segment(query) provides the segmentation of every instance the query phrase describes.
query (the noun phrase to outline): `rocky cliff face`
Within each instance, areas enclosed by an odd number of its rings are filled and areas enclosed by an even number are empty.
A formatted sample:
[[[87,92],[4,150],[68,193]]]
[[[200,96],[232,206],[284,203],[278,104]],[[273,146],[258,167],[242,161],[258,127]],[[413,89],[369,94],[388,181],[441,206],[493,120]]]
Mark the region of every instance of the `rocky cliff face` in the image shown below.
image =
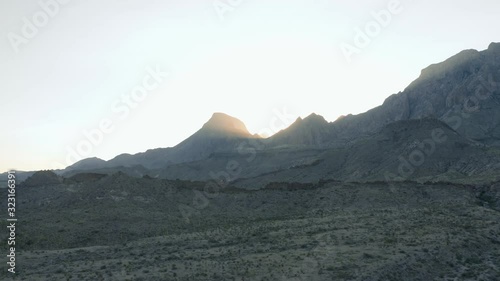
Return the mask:
[[[324,144],[329,142],[329,139],[333,136],[328,122],[321,116],[313,113],[304,119],[299,117],[290,127],[274,135],[269,141],[269,146],[311,146],[320,147]]]
[[[414,119],[430,116],[434,116],[445,122],[462,135],[467,138],[491,145],[500,146],[500,44],[493,42],[487,50],[480,52],[473,50],[464,51],[444,62],[430,67],[422,71],[421,77],[411,84],[405,91],[408,97],[411,109],[409,118]]]
[[[362,114],[346,116],[318,130],[314,129],[309,130],[310,135],[306,137],[307,129],[297,130],[293,126],[275,137],[272,143],[276,145],[293,144],[320,144],[325,145],[346,144],[360,137],[367,136],[376,132],[386,125],[395,121],[419,119],[427,117],[432,117],[444,121],[460,134],[466,138],[490,145],[500,146],[500,43],[492,43],[486,51],[469,50],[463,51],[443,62],[432,65],[421,71],[421,75],[402,92],[392,95],[386,99],[382,105]]]

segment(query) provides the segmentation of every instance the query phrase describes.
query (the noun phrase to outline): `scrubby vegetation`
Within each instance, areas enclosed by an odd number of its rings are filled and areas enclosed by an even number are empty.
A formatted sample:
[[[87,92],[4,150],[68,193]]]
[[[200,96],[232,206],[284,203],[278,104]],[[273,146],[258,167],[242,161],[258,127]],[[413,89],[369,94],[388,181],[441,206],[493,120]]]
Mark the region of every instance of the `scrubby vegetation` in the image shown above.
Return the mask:
[[[500,212],[496,209],[498,184],[483,186],[463,186],[438,183],[424,185],[409,182],[389,185],[382,183],[342,183],[324,180],[319,184],[304,185],[277,183],[266,189],[254,191],[226,188],[197,203],[206,183],[128,177],[122,173],[97,179],[93,176],[86,182],[52,184],[33,187],[21,186],[18,191],[18,215],[23,221],[19,223],[18,238],[19,260],[17,280],[494,280],[500,278]],[[179,209],[179,205],[190,207],[189,224]]]

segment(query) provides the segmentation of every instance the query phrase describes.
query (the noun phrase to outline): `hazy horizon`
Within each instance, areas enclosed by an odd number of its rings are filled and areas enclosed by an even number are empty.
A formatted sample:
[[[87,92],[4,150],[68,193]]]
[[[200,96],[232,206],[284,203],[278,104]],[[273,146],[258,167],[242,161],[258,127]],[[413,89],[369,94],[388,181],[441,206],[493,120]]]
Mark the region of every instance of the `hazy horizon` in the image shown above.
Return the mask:
[[[465,49],[485,50],[491,42],[500,42],[495,28],[500,21],[496,14],[500,7],[498,1],[443,1],[438,3],[429,1],[362,1],[354,3],[339,3],[335,1],[233,1],[233,6],[216,1],[117,1],[55,2],[47,0],[44,7],[37,1],[0,3],[0,14],[2,18],[0,48],[3,101],[0,113],[4,122],[0,140],[2,160],[0,171],[54,169],[57,163],[66,165],[68,152],[86,137],[84,133],[101,128],[110,129],[85,157],[96,157],[107,160],[123,153],[137,153],[153,148],[174,146],[198,130],[216,112],[223,112],[243,121],[251,133],[274,132],[291,124],[298,117],[305,117],[314,112],[331,122],[342,115],[362,113],[381,104],[387,97],[400,91],[419,76],[423,68],[442,61]],[[355,46],[356,28],[363,29],[391,5],[395,11],[366,46],[358,48],[359,52],[347,58],[341,48],[347,44]],[[25,37],[26,21],[30,22],[43,21]],[[140,101],[127,101],[133,91],[144,89]],[[290,118],[275,118],[286,113]]]

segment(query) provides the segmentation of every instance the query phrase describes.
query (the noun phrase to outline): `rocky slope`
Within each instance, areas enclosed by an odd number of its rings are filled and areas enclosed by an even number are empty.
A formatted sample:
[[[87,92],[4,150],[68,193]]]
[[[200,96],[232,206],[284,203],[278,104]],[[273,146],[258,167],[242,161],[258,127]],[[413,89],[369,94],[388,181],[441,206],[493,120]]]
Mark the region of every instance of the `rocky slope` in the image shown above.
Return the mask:
[[[124,167],[142,166],[148,169],[161,168],[168,165],[199,160],[207,157],[217,151],[235,150],[242,141],[249,139],[254,139],[258,137],[249,133],[245,125],[238,119],[222,113],[214,113],[210,120],[204,124],[202,128],[184,141],[174,147],[151,149],[145,152],[132,155],[130,154],[122,154],[108,161],[88,160],[83,160],[70,166],[68,170],[95,170],[101,168]]]
[[[31,187],[47,185],[59,184],[63,182],[63,178],[59,176],[55,173],[52,171],[37,171],[32,175],[22,182],[22,186],[27,187]]]
[[[329,123],[321,116],[314,113],[303,119],[299,117],[296,121],[285,130],[280,131],[268,140],[268,146],[272,147],[281,146],[311,146],[320,148],[325,144],[329,143],[333,137],[330,128]]]
[[[294,134],[295,128],[290,128],[272,138],[275,145],[299,144],[306,145],[319,143],[325,145],[344,144],[356,139],[376,132],[386,125],[396,121],[417,119],[432,117],[439,119],[447,123],[463,136],[490,145],[500,146],[500,43],[492,43],[487,50],[482,51],[470,50],[463,51],[443,62],[432,65],[422,71],[421,75],[402,92],[393,95],[387,98],[382,105],[362,114],[347,116],[311,132],[308,137],[304,137],[303,130]],[[317,142],[310,142],[311,138]]]
[[[205,160],[169,166],[159,171],[152,172],[156,176],[173,179],[177,178],[181,179],[212,180],[220,178],[227,179],[236,186],[250,189],[261,188],[274,182],[293,182],[312,183],[324,180],[351,181],[402,181],[409,180],[459,182],[465,183],[490,182],[500,179],[500,149],[484,145],[478,142],[470,140],[462,136],[445,123],[434,118],[398,121],[385,126],[379,132],[358,140],[347,146],[335,148],[325,148],[321,149],[289,147],[272,149],[256,150],[255,154],[225,153],[217,153]],[[227,168],[234,165],[233,169]]]

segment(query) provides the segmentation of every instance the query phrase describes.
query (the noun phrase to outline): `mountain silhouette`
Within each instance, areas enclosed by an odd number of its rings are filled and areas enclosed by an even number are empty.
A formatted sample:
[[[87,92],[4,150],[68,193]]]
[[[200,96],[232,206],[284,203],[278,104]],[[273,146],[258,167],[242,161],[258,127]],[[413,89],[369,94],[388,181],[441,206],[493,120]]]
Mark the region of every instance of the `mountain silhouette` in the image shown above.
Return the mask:
[[[408,179],[456,180],[466,177],[487,180],[494,179],[491,175],[498,172],[500,137],[500,43],[492,43],[486,51],[465,50],[440,63],[434,64],[422,70],[421,75],[403,91],[390,96],[379,106],[361,114],[344,116],[333,122],[328,122],[321,116],[314,113],[303,119],[299,117],[291,126],[264,140],[250,133],[242,121],[223,113],[216,113],[195,133],[174,147],[153,149],[137,154],[122,154],[108,161],[97,159],[85,159],[69,167],[63,173],[93,172],[98,173],[113,173],[120,171],[138,177],[149,174],[155,177],[208,180],[211,171],[224,171],[229,160],[239,161],[243,172],[231,180],[246,187],[254,185],[262,186],[272,181],[315,181],[323,179],[356,180],[386,180],[386,172],[393,173],[397,178]],[[397,173],[409,144],[421,142],[428,138],[434,129],[439,129],[447,133],[448,141],[439,145],[440,149],[431,155],[410,175],[399,177]],[[257,140],[259,144],[248,150],[258,152],[255,158],[240,152],[240,147]]]
[[[91,160],[85,159],[76,163],[69,168],[72,170],[98,170],[99,168],[122,167],[130,168],[135,167],[140,170],[143,168],[150,169],[161,168],[167,165],[175,164],[199,160],[207,157],[217,151],[235,150],[242,141],[248,139],[254,139],[258,137],[249,133],[243,122],[236,118],[223,113],[214,113],[210,119],[203,125],[201,129],[182,142],[175,146],[170,148],[162,148],[152,149],[145,152],[132,155],[130,154],[122,154],[104,163],[95,159]]]
[[[254,136],[249,133],[244,123],[238,119],[223,113],[214,113],[211,117],[196,134],[200,135],[209,136],[209,135],[216,136],[234,137],[251,138]]]
[[[273,146],[299,145],[343,146],[361,137],[365,137],[377,132],[387,124],[398,121],[419,119],[429,117],[436,118],[448,124],[464,137],[489,145],[500,146],[500,43],[491,43],[488,49],[480,52],[475,50],[465,50],[441,63],[434,64],[422,70],[420,77],[413,82],[402,92],[389,96],[383,104],[362,114],[345,116],[328,125],[322,124],[311,127],[309,136],[304,136],[304,130],[296,130],[299,124],[295,124],[271,138]]]
[[[286,129],[279,132],[269,139],[271,146],[301,145],[310,146],[321,146],[326,143],[328,143],[331,136],[329,125],[329,123],[321,116],[314,113],[303,119],[299,117],[293,124]]]

